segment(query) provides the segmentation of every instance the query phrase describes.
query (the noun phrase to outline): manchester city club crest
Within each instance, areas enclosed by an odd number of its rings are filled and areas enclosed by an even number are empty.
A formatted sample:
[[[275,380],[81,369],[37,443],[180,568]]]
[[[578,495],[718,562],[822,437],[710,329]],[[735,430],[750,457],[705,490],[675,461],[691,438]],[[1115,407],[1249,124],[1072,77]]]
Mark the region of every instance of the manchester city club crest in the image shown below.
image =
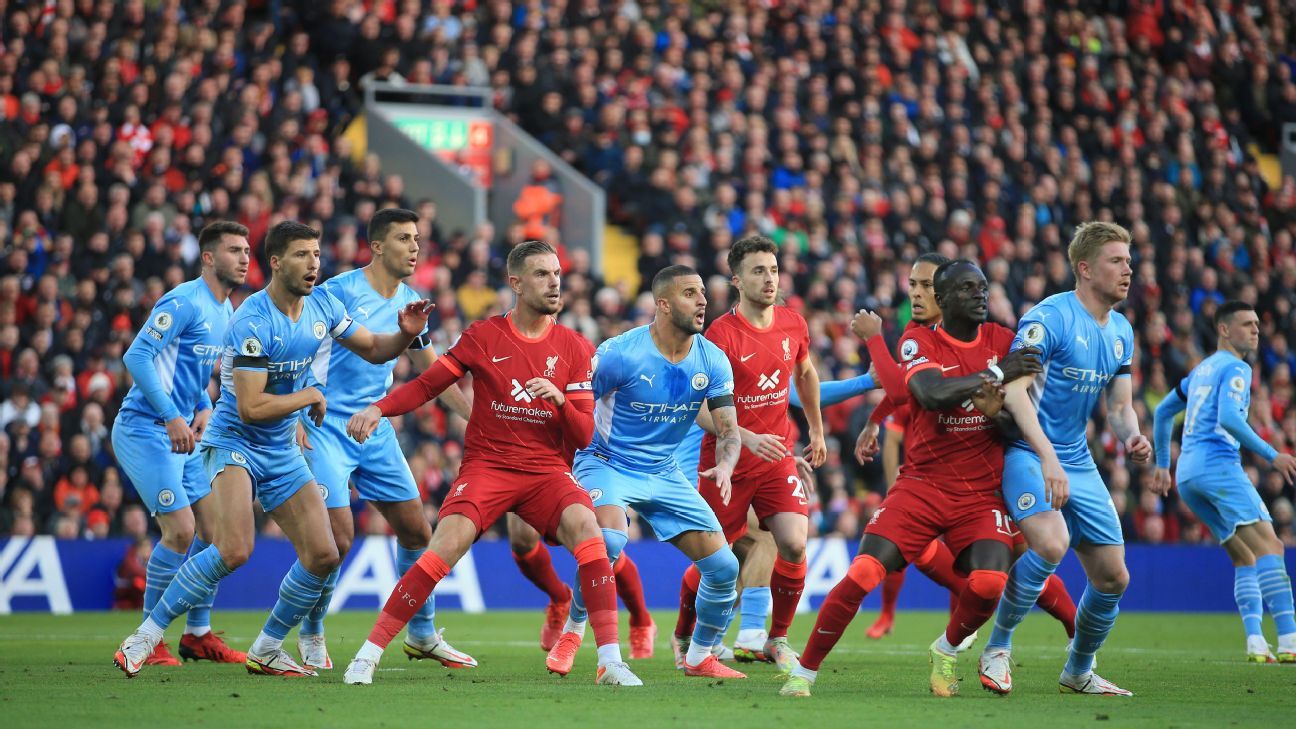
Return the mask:
[[[1114,353],[1117,360],[1122,360],[1124,356],[1125,346],[1123,340],[1117,338],[1114,343]]]
[[[699,372],[692,377],[691,382],[693,389],[700,391],[706,388],[709,383],[709,378],[705,373]]]
[[[158,501],[161,507],[169,507],[173,505],[175,501],[175,496],[173,491],[169,489],[163,489],[158,496]]]
[[[326,328],[324,322],[320,321],[316,321],[313,326],[313,332],[315,337],[320,340],[324,339],[326,332]]]

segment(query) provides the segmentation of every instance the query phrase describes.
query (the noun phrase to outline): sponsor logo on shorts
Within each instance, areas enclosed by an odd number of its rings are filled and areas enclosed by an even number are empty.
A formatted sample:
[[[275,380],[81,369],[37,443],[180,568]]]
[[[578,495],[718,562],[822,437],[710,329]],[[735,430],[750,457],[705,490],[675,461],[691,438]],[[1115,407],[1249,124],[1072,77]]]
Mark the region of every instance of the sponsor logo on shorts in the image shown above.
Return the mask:
[[[317,339],[322,340],[327,332],[326,327],[323,321],[316,321],[313,325],[313,334]]]
[[[706,388],[710,381],[708,376],[705,373],[699,372],[692,377],[691,384],[694,389],[700,391]]]
[[[603,490],[596,488],[589,490],[588,494],[591,500],[596,501],[600,499],[603,495]]]
[[[175,502],[175,495],[173,491],[169,489],[163,489],[158,496],[158,500],[161,507],[171,507]]]
[[[1017,506],[1019,510],[1027,510],[1035,506],[1036,500],[1033,494],[1027,493],[1020,496],[1017,501]]]
[[[238,452],[231,452],[231,459],[234,463],[241,464],[246,464],[247,462],[246,457],[242,454]]]

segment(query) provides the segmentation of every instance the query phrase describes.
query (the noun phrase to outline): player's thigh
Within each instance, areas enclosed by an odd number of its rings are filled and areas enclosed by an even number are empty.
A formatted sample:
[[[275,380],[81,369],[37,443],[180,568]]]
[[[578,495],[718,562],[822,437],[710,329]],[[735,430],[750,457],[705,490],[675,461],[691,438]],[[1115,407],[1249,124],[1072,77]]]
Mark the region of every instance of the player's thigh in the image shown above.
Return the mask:
[[[506,515],[506,527],[511,550],[517,554],[525,555],[533,551],[540,542],[540,536],[538,532],[514,513],[510,512]]]
[[[896,548],[901,559],[899,566],[882,562],[891,571],[917,559],[933,540],[945,531],[946,521],[939,505],[945,495],[930,484],[899,478],[865,527],[865,537],[861,548],[868,545],[870,535],[883,538]],[[887,556],[875,554],[869,553],[874,557]]]
[[[741,562],[741,579],[744,587],[762,587],[769,586],[771,579],[773,566],[777,553],[773,537],[769,532],[758,528],[750,529],[742,539],[751,541]]]
[[[1061,509],[1070,533],[1072,546],[1085,543],[1101,546],[1124,545],[1124,539],[1119,517],[1109,491],[1096,468],[1086,469],[1074,469],[1066,468],[1071,495]]]
[[[398,543],[406,549],[420,549],[426,547],[430,539],[432,531],[425,514],[422,501],[416,498],[403,501],[373,501],[373,505],[379,511],[395,533]]]
[[[955,559],[956,568],[965,573],[973,569],[992,569],[1006,571],[1012,561],[1013,545],[1017,532],[1000,499],[991,494],[963,494],[951,497],[943,506],[947,521],[944,539]]]
[[[1014,521],[1020,524],[1036,514],[1046,513],[1053,510],[1045,489],[1040,460],[1033,451],[1013,447],[1006,449],[1001,487],[1004,503]]]
[[[752,481],[744,477],[735,477],[732,482],[732,488],[729,500],[725,501],[716,482],[713,479],[698,477],[696,489],[709,510],[713,512],[728,542],[735,542],[749,531],[748,515],[751,508],[754,491]]]
[[[769,520],[776,515],[782,514],[808,516],[808,497],[805,486],[796,471],[795,460],[789,458],[761,469],[759,477],[755,478],[751,502],[752,509],[760,523],[770,529]],[[783,543],[779,536],[779,532],[771,529],[775,534],[776,539]]]
[[[525,479],[520,498],[511,505],[512,510],[549,540],[567,545],[573,539],[578,539],[578,543],[602,536],[595,520],[595,509],[588,494],[571,471],[551,471],[536,474]]]
[[[672,471],[642,476],[642,482],[648,486],[649,494],[645,500],[631,504],[642,518],[648,523],[659,540],[672,542],[678,536],[687,532],[715,533],[726,546],[729,541],[717,516],[697,490],[693,489],[685,476],[676,468]]]
[[[155,515],[190,509],[191,503],[184,482],[187,455],[173,453],[164,428],[153,421],[125,414],[115,422],[111,437],[115,456],[120,467],[136,490],[149,513]]]
[[[339,564],[339,557],[329,511],[318,488],[300,488],[269,513],[294,546],[299,559],[309,572],[318,576],[325,576]]]
[[[1244,525],[1238,527],[1234,538],[1227,543],[1241,542],[1255,557],[1273,554],[1282,555],[1285,550],[1283,542],[1277,537],[1271,520],[1263,520]]]
[[[442,514],[434,530],[432,538],[427,549],[440,558],[451,567],[459,561],[479,536],[481,530],[479,524],[465,513]]]
[[[329,524],[333,537],[334,543],[340,557],[344,557],[349,551],[354,541],[355,535],[355,524],[353,514],[349,506],[333,508],[328,508],[325,494],[321,491],[321,499],[325,501]]]
[[[1081,542],[1075,545],[1074,549],[1084,569],[1089,582],[1099,591],[1109,593],[1122,593],[1128,585],[1129,577],[1125,562],[1125,548],[1123,544],[1096,544],[1089,542]]]
[[[388,421],[384,418],[383,425],[376,433],[377,438],[371,438],[360,446],[359,462],[350,477],[361,499],[372,502],[396,503],[420,499],[418,489],[395,432]]]
[[[785,512],[779,512],[767,517],[764,521],[776,544],[779,555],[788,561],[798,562],[804,559],[808,534],[808,517],[804,514]]]
[[[668,540],[674,545],[691,561],[696,562],[729,547],[721,532],[715,531],[688,530],[675,535]]]
[[[360,464],[362,444],[357,443],[344,433],[346,422],[336,417],[326,417],[321,427],[309,422],[305,425],[311,447],[305,450],[303,455],[329,510],[338,509],[350,506],[350,481],[354,472]]]
[[[475,524],[477,532],[473,538],[488,529],[507,512],[511,511],[530,483],[529,475],[516,471],[488,467],[477,463],[463,465],[439,508],[439,521],[444,521],[447,516],[459,514]]]
[[[252,551],[255,539],[255,520],[251,504],[254,491],[252,474],[245,465],[241,466],[217,461],[212,450],[208,450],[204,452],[206,466],[211,478],[212,492],[203,502],[205,517],[210,517],[212,526],[211,541],[219,550],[227,566],[233,569],[245,563]]]
[[[617,507],[624,513],[631,505],[645,502],[650,498],[651,488],[642,474],[632,473],[621,470],[607,461],[593,454],[581,453],[575,459],[572,472],[574,479],[588,494],[591,502],[596,510],[606,507]]]
[[[1266,507],[1247,477],[1241,473],[1224,474],[1215,474],[1185,480],[1179,484],[1181,498],[1221,543],[1234,542],[1236,534],[1244,527],[1272,521]],[[1258,547],[1267,546],[1258,536],[1258,532],[1252,531],[1249,535],[1254,541],[1246,541],[1247,548],[1255,554]]]

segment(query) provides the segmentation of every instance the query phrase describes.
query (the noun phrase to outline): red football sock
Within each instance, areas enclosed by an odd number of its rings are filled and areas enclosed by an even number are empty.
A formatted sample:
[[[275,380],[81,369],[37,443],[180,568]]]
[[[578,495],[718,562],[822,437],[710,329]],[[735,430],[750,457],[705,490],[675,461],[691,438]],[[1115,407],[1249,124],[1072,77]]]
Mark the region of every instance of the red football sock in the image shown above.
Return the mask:
[[[588,612],[588,621],[594,632],[596,645],[601,646],[619,642],[618,630],[615,581],[603,538],[591,538],[580,544],[572,551],[578,565],[578,574],[582,596]]]
[[[513,557],[521,573],[531,582],[548,596],[550,601],[556,603],[562,603],[570,600],[571,594],[570,589],[555,572],[549,551],[541,541],[529,553],[522,555],[514,552]]]
[[[367,639],[376,645],[385,648],[406,625],[427,600],[438,582],[448,574],[451,568],[434,552],[427,550],[401,578],[383,607],[380,615]]]
[[[960,643],[983,625],[994,613],[1007,581],[1007,573],[989,570],[973,570],[967,580],[967,588],[962,592],[957,606],[947,626],[945,635],[951,646],[957,647]]]
[[[905,580],[907,570],[902,569],[887,575],[882,584],[882,596],[881,617],[889,617],[894,618],[898,597]]]
[[[1076,607],[1062,579],[1053,573],[1046,582],[1043,591],[1037,601],[1037,605],[1061,622],[1070,638],[1075,638],[1075,627]]]
[[[800,600],[804,587],[807,564],[804,559],[798,563],[787,562],[780,556],[775,559],[771,581],[772,617],[770,630],[768,634],[770,638],[786,637]]]
[[[869,555],[860,555],[854,559],[845,577],[830,592],[821,606],[807,645],[800,658],[801,665],[808,670],[818,670],[823,660],[832,649],[858,611],[863,598],[886,577],[886,570],[878,560]]]
[[[696,622],[696,612],[695,605],[701,577],[700,572],[694,564],[690,564],[683,576],[680,593],[680,604],[675,633],[676,637],[692,637]]]
[[[914,563],[925,575],[938,584],[944,587],[957,595],[962,593],[967,579],[957,574],[954,565],[955,559],[945,542],[934,539],[923,553]]]
[[[635,627],[644,627],[652,624],[652,618],[646,605],[641,579],[636,565],[624,551],[613,565],[613,570],[616,580],[616,588],[617,594],[625,605],[630,615],[630,626]]]

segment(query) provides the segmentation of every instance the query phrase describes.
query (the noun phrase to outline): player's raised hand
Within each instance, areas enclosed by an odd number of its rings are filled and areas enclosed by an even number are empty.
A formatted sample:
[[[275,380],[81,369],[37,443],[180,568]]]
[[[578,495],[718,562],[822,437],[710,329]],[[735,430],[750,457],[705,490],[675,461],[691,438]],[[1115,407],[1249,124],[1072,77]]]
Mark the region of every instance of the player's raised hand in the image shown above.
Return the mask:
[[[1279,453],[1272,462],[1273,467],[1281,473],[1288,484],[1296,483],[1296,456],[1285,453]]]
[[[528,393],[534,397],[538,397],[551,403],[556,407],[560,408],[565,404],[566,400],[565,396],[561,390],[549,380],[541,377],[537,377],[527,381],[525,384],[525,388]]]
[[[1039,374],[1043,369],[1040,359],[1041,351],[1038,347],[1026,346],[1011,352],[1000,361],[999,365],[1004,374],[1004,382],[1009,382],[1024,376]]]
[[[171,452],[181,454],[191,454],[195,446],[195,436],[189,424],[182,418],[178,416],[166,422],[166,431],[171,444]]]
[[[364,443],[373,433],[381,423],[382,413],[376,406],[371,405],[353,415],[348,422],[347,429],[347,434],[359,443]]]
[[[1067,475],[1055,455],[1045,460],[1041,461],[1041,470],[1045,487],[1045,495],[1053,509],[1060,510],[1069,498],[1069,481]]]
[[[194,418],[190,425],[196,441],[200,442],[206,430],[212,414],[212,409],[207,409],[196,412]]]
[[[303,454],[308,450],[313,450],[313,447],[310,443],[308,433],[299,419],[296,424],[296,442]]]
[[[861,340],[866,341],[881,332],[882,326],[882,320],[880,316],[873,312],[866,309],[860,309],[853,317],[851,323],[851,331]]]
[[[398,321],[401,332],[410,337],[419,335],[427,327],[428,314],[436,305],[429,300],[423,299],[407,304],[398,314]]]
[[[1125,448],[1132,462],[1138,464],[1145,464],[1151,461],[1153,454],[1153,448],[1151,443],[1147,437],[1141,434],[1136,434],[1125,441]]]
[[[825,462],[827,457],[827,451],[825,439],[822,432],[812,432],[809,437],[809,443],[803,451],[803,456],[810,464],[812,468],[817,468]]]
[[[881,427],[876,423],[869,421],[858,437],[854,452],[858,462],[864,464],[871,462],[880,450],[878,435]]]
[[[731,480],[732,474],[730,470],[718,464],[711,468],[699,473],[699,477],[709,479],[714,481],[720,493],[722,503],[727,506],[732,496],[732,484]]]
[[[1172,482],[1171,475],[1168,469],[1164,468],[1157,468],[1154,472],[1152,482],[1149,487],[1150,491],[1158,495],[1163,496],[1167,495],[1171,489]]]
[[[752,453],[763,460],[769,462],[777,462],[790,455],[791,451],[786,447],[781,438],[772,434],[757,434],[740,428],[740,436],[743,446]]]
[[[1005,399],[1005,391],[1003,385],[988,379],[971,399],[973,406],[987,418],[993,418],[1002,410]]]

